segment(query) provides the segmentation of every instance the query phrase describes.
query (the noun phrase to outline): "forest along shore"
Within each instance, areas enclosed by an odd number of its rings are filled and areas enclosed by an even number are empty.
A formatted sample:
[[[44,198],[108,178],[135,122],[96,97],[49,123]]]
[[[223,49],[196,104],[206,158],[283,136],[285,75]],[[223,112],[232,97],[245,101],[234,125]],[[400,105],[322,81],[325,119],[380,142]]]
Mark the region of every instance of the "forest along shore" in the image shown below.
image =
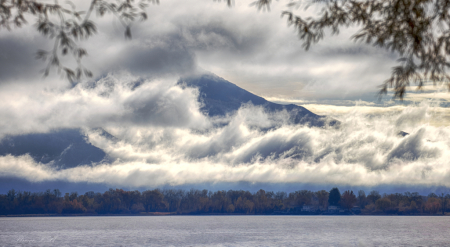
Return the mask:
[[[90,191],[82,195],[75,192],[63,194],[57,189],[40,192],[26,192],[11,190],[6,194],[0,194],[0,216],[19,217],[50,216],[114,216],[118,215],[139,216],[188,215],[446,215],[450,213],[449,205],[450,195],[443,193],[439,195],[432,193],[426,196],[408,192],[404,193],[381,194],[377,191],[372,191],[367,195],[361,189],[356,194],[352,191],[345,191],[341,194],[338,188],[334,188],[329,191],[322,190],[318,191],[300,190],[291,193],[281,192],[267,192],[262,189],[254,193],[241,190],[216,191],[200,190],[188,190],[158,189],[142,191],[127,191],[120,189],[110,189],[102,193]]]

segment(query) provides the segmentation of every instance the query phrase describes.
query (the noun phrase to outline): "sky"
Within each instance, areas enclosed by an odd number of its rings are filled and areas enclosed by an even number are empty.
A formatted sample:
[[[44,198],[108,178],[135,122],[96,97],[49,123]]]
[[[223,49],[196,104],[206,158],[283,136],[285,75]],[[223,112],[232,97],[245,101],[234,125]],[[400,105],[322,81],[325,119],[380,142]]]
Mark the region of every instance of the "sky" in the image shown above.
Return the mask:
[[[43,62],[34,59],[37,49],[51,49],[52,42],[36,32],[32,16],[25,27],[10,31],[0,30],[0,140],[8,136],[32,133],[43,133],[62,128],[78,128],[83,130],[89,141],[115,159],[113,163],[104,163],[67,169],[57,169],[47,164],[36,163],[30,156],[0,156],[0,176],[6,179],[16,178],[28,184],[63,182],[77,184],[124,188],[152,188],[170,186],[185,188],[264,188],[274,190],[311,188],[329,190],[333,185],[352,189],[407,190],[436,191],[450,187],[450,138],[448,102],[450,95],[445,88],[428,85],[421,92],[411,86],[403,102],[395,101],[388,95],[379,100],[377,94],[380,84],[390,76],[391,69],[396,63],[397,55],[365,44],[352,42],[351,37],[358,27],[349,27],[336,36],[327,35],[324,40],[305,51],[294,30],[280,14],[287,6],[283,1],[273,3],[270,11],[259,11],[250,5],[251,1],[237,1],[231,9],[223,2],[204,0],[181,1],[161,0],[160,5],[151,5],[147,12],[150,19],[132,26],[133,40],[124,40],[124,28],[113,17],[93,18],[98,26],[98,35],[80,43],[89,53],[82,63],[93,71],[94,79],[81,81],[74,86],[54,71],[47,77],[42,77]],[[198,92],[194,89],[183,89],[175,85],[179,77],[212,73],[272,102],[302,105],[314,113],[338,119],[342,124],[340,128],[314,128],[289,124],[284,113],[270,114],[248,104],[235,114],[221,119],[210,119],[199,111]],[[106,139],[93,130],[99,126],[119,139],[116,143]],[[314,15],[319,9],[312,7],[307,10],[294,10],[305,16]],[[74,1],[79,9],[86,8],[86,1]],[[217,121],[227,121],[227,126],[216,127]],[[411,134],[405,137],[397,136],[400,130]],[[143,84],[136,89],[131,88],[137,80]],[[272,131],[261,131],[268,127],[273,127]]]

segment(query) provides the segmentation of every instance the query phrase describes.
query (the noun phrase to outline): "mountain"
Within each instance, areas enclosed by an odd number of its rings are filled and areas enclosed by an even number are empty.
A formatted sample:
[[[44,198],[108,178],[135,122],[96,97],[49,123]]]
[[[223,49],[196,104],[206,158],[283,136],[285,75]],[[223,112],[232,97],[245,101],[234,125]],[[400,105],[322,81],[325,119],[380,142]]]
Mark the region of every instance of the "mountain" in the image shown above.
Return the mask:
[[[81,165],[89,165],[93,162],[99,162],[105,159],[106,153],[102,150],[94,146],[87,141],[87,137],[78,129],[61,129],[46,133],[34,133],[22,135],[10,136],[3,138],[0,142],[0,155],[3,156],[9,154],[17,156],[28,154],[37,162],[46,164],[52,162],[52,165],[61,168],[66,168],[75,167]]]
[[[290,116],[291,122],[295,124],[303,124],[311,126],[322,127],[326,125],[334,126],[338,125],[338,121],[315,114],[303,107],[294,104],[284,105],[274,103],[268,101],[263,98],[249,92],[224,79],[214,75],[207,74],[202,76],[182,78],[176,83],[182,87],[186,87],[197,88],[199,91],[199,101],[203,103],[200,110],[206,115],[210,117],[219,116],[224,116],[227,114],[231,114],[239,109],[244,103],[251,103],[256,106],[260,106],[264,108],[266,112],[271,113],[286,110]]]
[[[48,133],[34,133],[12,136],[8,136],[0,140],[0,156],[9,155],[18,156],[28,154],[38,163],[49,164],[55,167],[64,169],[84,165],[90,165],[94,163],[110,161],[108,155],[101,149],[92,145],[88,140],[87,136],[79,129],[61,129],[51,131]],[[198,100],[203,103],[200,110],[209,117],[222,116],[236,112],[243,104],[250,103],[254,105],[263,107],[267,112],[271,113],[284,110],[289,114],[291,122],[297,124],[302,124],[321,127],[327,125],[337,125],[339,122],[315,114],[303,107],[291,104],[289,105],[283,105],[270,102],[239,87],[234,84],[214,75],[209,74],[196,77],[182,78],[178,81],[178,85],[185,87],[196,87],[199,91],[200,95]],[[99,135],[113,142],[117,142],[119,140],[101,128],[96,128],[91,131],[96,131]]]

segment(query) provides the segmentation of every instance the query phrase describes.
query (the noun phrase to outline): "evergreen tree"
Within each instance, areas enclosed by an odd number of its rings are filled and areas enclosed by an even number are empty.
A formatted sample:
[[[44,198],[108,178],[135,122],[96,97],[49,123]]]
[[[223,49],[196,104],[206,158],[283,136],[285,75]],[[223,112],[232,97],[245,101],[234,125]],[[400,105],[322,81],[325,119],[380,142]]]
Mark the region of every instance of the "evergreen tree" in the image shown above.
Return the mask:
[[[329,193],[329,195],[328,202],[330,206],[338,206],[341,199],[341,195],[339,189],[335,187],[336,188],[331,189]]]

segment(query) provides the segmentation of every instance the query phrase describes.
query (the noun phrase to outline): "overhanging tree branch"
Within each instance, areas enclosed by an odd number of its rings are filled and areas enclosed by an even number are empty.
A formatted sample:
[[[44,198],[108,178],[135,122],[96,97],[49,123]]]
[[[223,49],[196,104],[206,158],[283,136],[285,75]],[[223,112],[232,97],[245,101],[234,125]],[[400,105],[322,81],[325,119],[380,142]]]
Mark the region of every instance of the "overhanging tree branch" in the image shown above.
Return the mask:
[[[70,8],[66,8],[61,5],[56,0],[54,4],[49,4],[34,0],[0,0],[0,29],[12,30],[12,27],[20,28],[27,23],[25,15],[33,16],[37,17],[36,28],[41,34],[50,39],[56,39],[52,51],[39,50],[35,57],[47,61],[47,65],[43,72],[44,76],[48,75],[51,68],[53,67],[57,68],[58,73],[63,73],[68,80],[73,84],[83,76],[92,77],[92,72],[82,65],[81,59],[87,55],[87,51],[77,45],[78,40],[87,39],[98,32],[95,23],[90,19],[92,11],[96,11],[99,16],[103,16],[108,13],[112,14],[121,22],[125,29],[125,38],[131,38],[131,25],[139,16],[141,21],[147,19],[146,9],[150,3],[158,4],[160,0],[92,0],[88,10],[86,11],[77,11],[75,5],[68,0],[67,4]],[[59,57],[68,55],[71,54],[77,64],[77,68],[70,68],[63,66]]]
[[[314,0],[312,4],[322,4],[321,12],[317,17],[304,19],[296,15],[290,10],[283,12],[282,15],[287,17],[288,24],[293,26],[297,30],[298,36],[303,42],[304,49],[308,50],[311,45],[323,39],[325,30],[331,30],[333,34],[339,34],[340,28],[353,25],[362,27],[359,31],[351,37],[355,41],[361,41],[400,54],[399,65],[393,68],[391,77],[382,84],[380,94],[386,94],[389,87],[394,89],[394,98],[403,99],[407,87],[414,83],[420,89],[427,80],[437,84],[446,83],[450,87],[450,77],[446,71],[450,66],[448,59],[450,52],[450,18],[449,14],[450,8],[450,1],[442,0],[371,0],[367,1],[359,0]],[[296,4],[302,3],[296,0]]]

